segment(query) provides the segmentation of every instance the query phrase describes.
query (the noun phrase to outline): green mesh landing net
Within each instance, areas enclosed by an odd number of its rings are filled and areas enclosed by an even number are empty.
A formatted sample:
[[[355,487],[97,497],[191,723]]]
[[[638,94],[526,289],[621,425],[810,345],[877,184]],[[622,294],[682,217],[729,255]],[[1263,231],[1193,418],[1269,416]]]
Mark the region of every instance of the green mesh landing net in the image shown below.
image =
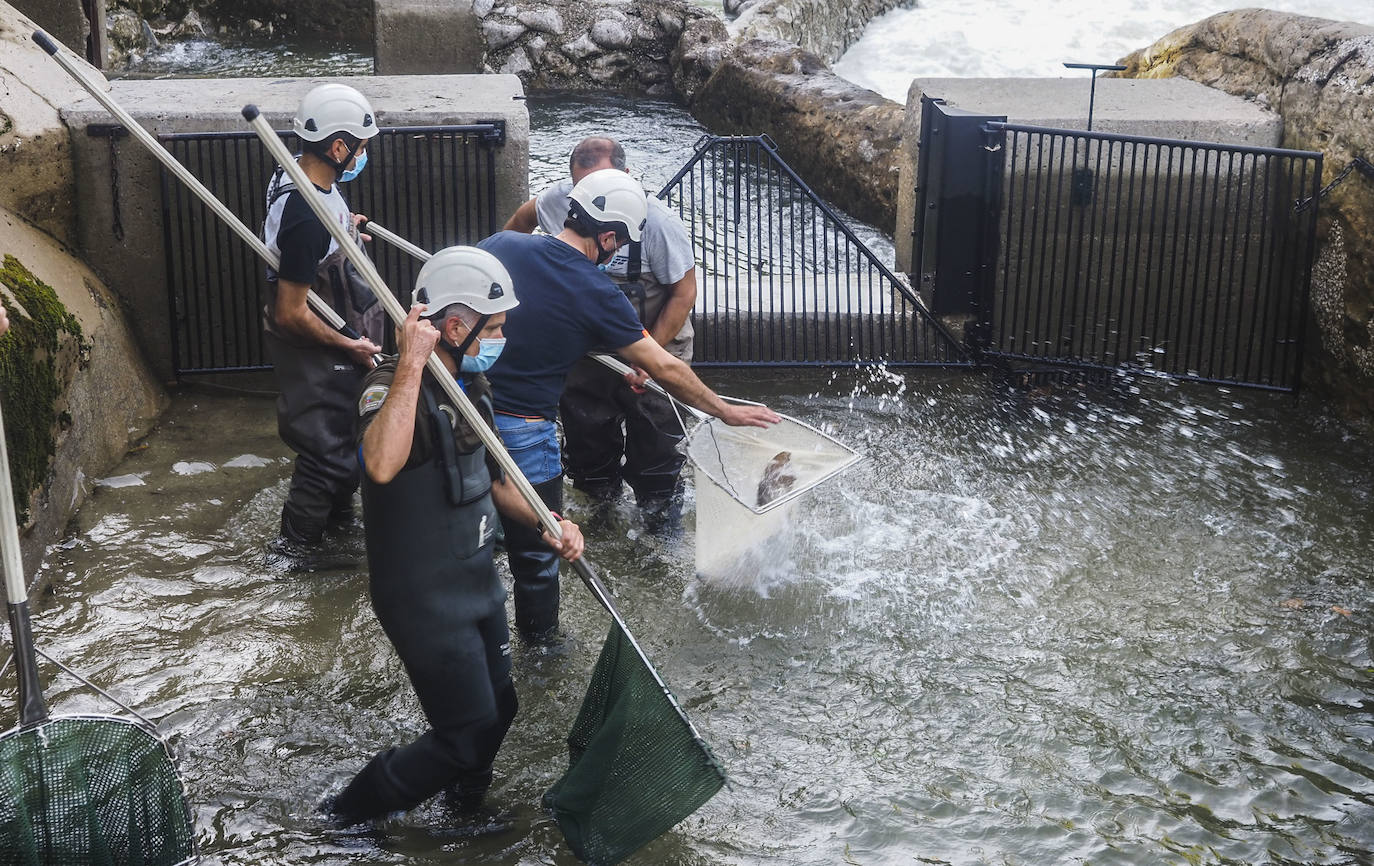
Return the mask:
[[[612,865],[673,827],[711,798],[726,782],[722,767],[641,658],[618,624],[612,623],[581,708],[568,738],[570,750],[569,769],[544,796],[573,852],[584,861],[602,866]]]
[[[0,866],[171,866],[195,861],[196,855],[191,820],[179,777],[164,744],[137,723],[114,717],[59,717],[27,729],[15,729],[0,737]]]

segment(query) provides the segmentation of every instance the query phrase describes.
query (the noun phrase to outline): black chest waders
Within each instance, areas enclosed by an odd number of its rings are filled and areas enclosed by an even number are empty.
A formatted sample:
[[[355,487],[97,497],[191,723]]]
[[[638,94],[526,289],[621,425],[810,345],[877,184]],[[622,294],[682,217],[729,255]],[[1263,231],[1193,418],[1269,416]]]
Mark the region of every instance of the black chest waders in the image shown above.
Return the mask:
[[[622,481],[630,483],[639,506],[649,512],[655,525],[671,526],[680,515],[681,497],[679,478],[685,459],[679,447],[685,434],[680,418],[667,400],[655,394],[635,393],[619,376],[593,361],[583,358],[569,371],[559,406],[563,422],[565,467],[574,487],[598,499],[612,500],[619,496]],[[652,328],[670,296],[667,288],[643,274],[642,243],[630,242],[625,280],[616,283],[632,304],[645,328]],[[690,362],[693,333],[689,321],[667,348],[672,354]]]
[[[614,621],[569,741],[570,767],[546,797],[572,850],[584,860],[604,864],[616,863],[688,817],[726,783],[724,772],[701,735],[635,639],[586,555],[573,562],[571,567]],[[482,427],[477,431],[514,488],[539,518],[539,525],[556,539],[563,531],[494,432]],[[306,181],[275,132],[255,106],[244,106],[243,115],[274,159],[302,183]],[[405,321],[406,313],[369,261],[360,255],[354,261],[396,327]],[[448,375],[439,356],[432,353],[425,363],[464,417],[480,425],[479,412]],[[311,207],[337,240],[342,234],[341,227],[328,223],[328,214],[316,203]]]
[[[277,281],[269,279],[263,325],[279,394],[277,403],[278,431],[284,443],[297,455],[287,498],[283,506],[281,526],[283,536],[293,542],[312,544],[319,542],[327,528],[348,523],[352,518],[352,501],[359,479],[353,432],[354,404],[365,370],[344,352],[287,336],[276,327],[273,316],[277,297]],[[340,248],[319,262],[311,290],[326,301],[356,332],[379,340],[385,313]],[[281,178],[279,168],[269,188],[267,207],[295,189]]]
[[[387,485],[364,480],[362,485],[372,604],[382,626],[405,666],[431,729],[413,742],[377,753],[334,802],[333,811],[348,822],[358,821],[414,807],[447,788],[477,804],[490,783],[492,763],[518,706],[510,676],[509,637],[505,614],[505,592],[493,565],[493,544],[497,515],[490,496],[491,479],[480,443],[465,453],[458,450],[451,421],[425,386],[421,388],[421,422],[431,425],[432,458],[402,471]]]

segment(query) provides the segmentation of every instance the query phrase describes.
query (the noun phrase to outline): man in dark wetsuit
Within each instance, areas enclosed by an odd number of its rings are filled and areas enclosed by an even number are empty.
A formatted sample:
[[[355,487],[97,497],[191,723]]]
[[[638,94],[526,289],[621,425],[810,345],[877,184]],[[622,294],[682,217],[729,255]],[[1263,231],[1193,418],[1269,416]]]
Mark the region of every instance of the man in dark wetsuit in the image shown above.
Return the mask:
[[[623,378],[590,358],[576,363],[568,375],[559,407],[563,431],[563,463],[574,487],[601,501],[618,499],[623,481],[628,482],[650,528],[671,528],[680,517],[682,496],[681,472],[686,459],[679,446],[686,433],[674,406],[660,394],[632,388]],[[646,222],[640,240],[623,245],[602,268],[631,301],[646,331],[672,355],[691,363],[694,332],[690,317],[697,295],[695,249],[689,232],[681,218],[656,197],[649,196]],[[590,136],[575,146],[569,160],[570,177],[550,186],[521,206],[505,225],[508,230],[531,232],[537,226],[550,235],[560,232],[568,214],[568,197],[574,185],[592,171],[611,168],[626,171],[625,150],[609,136]]]
[[[381,308],[302,196],[278,168],[268,188],[264,241],[280,257],[280,267],[269,272],[264,328],[278,389],[278,428],[281,438],[297,455],[275,548],[291,557],[308,557],[317,552],[326,530],[353,523],[353,497],[359,477],[353,438],[353,407],[364,373],[371,368],[385,318]],[[367,141],[379,131],[369,103],[356,89],[340,84],[325,84],[312,89],[302,100],[292,125],[303,149],[298,162],[316,188],[306,193],[322,197],[337,220],[352,231],[355,220],[336,183],[353,179],[365,164]],[[312,289],[362,337],[350,339],[332,328],[308,307],[307,296]]]
[[[554,421],[567,372],[591,349],[615,351],[652,377],[677,398],[732,425],[769,426],[780,418],[766,407],[727,405],[698,379],[687,364],[670,354],[644,330],[630,301],[598,267],[630,240],[639,240],[648,210],[644,190],[626,172],[610,169],[590,173],[572,188],[565,228],[555,236],[504,231],[480,242],[478,246],[493,253],[510,273],[523,302],[509,314],[506,330],[510,348],[491,370],[497,426],[507,449],[548,506],[561,511],[562,471]],[[514,581],[516,627],[526,641],[538,645],[558,641],[559,575],[557,561],[528,525],[503,520],[508,558]]]
[[[384,362],[368,375],[357,400],[359,453],[365,476],[362,484],[371,599],[379,621],[402,660],[431,728],[415,742],[378,753],[327,808],[342,822],[350,824],[413,807],[447,789],[465,830],[476,833],[504,829],[489,811],[479,811],[491,781],[493,761],[517,709],[503,587],[493,564],[493,543],[498,516],[540,538],[539,519],[511,482],[506,482],[477,435],[424,365],[436,343],[442,343],[441,360],[488,424],[492,416],[490,387],[482,372],[501,351],[505,314],[517,304],[509,276],[495,257],[472,247],[452,247],[435,254],[420,271],[410,312],[399,337],[400,358]],[[577,525],[561,520],[562,539],[541,535],[551,554],[576,560],[584,545]]]

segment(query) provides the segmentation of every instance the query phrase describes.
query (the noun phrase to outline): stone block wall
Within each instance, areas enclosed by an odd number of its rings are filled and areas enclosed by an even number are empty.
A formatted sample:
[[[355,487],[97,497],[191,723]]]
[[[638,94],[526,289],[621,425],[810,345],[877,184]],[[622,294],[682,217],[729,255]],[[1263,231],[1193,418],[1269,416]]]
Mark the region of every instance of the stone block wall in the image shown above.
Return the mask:
[[[669,59],[684,31],[700,20],[714,17],[709,11],[680,0],[591,0],[553,0],[535,5],[474,0],[473,7],[481,19],[481,29],[486,45],[486,68],[491,71],[518,75],[530,88],[575,90],[612,89],[667,95],[674,93],[673,74]]]
[[[854,0],[850,3],[833,0],[758,0],[750,3],[739,5],[739,17],[730,27],[731,34],[740,42],[755,39],[771,39],[791,43],[822,58],[828,63],[834,63],[858,40],[871,20],[890,11],[915,5],[914,0]]]
[[[1184,77],[1265,105],[1283,117],[1283,147],[1323,152],[1325,181],[1330,181],[1357,156],[1374,163],[1374,28],[1253,9],[1217,15],[1179,30],[1122,60],[1125,77]],[[1374,418],[1374,180],[1354,172],[1322,202],[1318,230],[1318,259],[1313,279],[1310,318],[1316,333],[1309,342],[1307,382],[1318,381],[1356,413]]]
[[[895,223],[903,106],[834,75],[822,59],[796,46],[771,40],[755,39],[740,44],[722,58],[707,81],[697,90],[691,103],[692,115],[716,133],[752,134],[767,133],[777,144],[782,157],[820,194],[859,219],[887,229]]]

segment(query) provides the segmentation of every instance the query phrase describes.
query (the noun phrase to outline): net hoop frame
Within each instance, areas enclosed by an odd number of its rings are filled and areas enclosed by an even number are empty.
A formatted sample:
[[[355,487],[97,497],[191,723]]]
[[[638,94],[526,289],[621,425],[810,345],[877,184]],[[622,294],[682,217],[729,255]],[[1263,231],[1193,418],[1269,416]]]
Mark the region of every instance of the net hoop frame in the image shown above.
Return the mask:
[[[704,429],[709,431],[712,424],[721,419],[709,418],[705,419],[688,433],[686,439],[688,457],[701,474],[722,490],[732,499],[755,514],[760,515],[777,508],[802,496],[865,458],[864,456],[827,433],[795,417],[778,413],[782,419],[805,429],[834,445],[837,449],[849,455],[847,459],[818,476],[805,486],[788,491],[761,506],[744,501],[739,495],[724,484],[710,471],[691,455],[691,446]],[[752,401],[729,397],[730,402],[748,405],[763,405]]]
[[[100,713],[83,713],[50,716],[39,722],[27,725],[17,724],[0,734],[0,742],[13,736],[36,732],[40,734],[43,729],[57,723],[71,721],[113,722],[137,729],[156,743],[173,771],[181,796],[181,804],[187,825],[190,830],[191,854],[172,866],[186,866],[201,862],[201,857],[194,819],[184,778],[176,761],[166,743],[153,725],[145,720]]]

